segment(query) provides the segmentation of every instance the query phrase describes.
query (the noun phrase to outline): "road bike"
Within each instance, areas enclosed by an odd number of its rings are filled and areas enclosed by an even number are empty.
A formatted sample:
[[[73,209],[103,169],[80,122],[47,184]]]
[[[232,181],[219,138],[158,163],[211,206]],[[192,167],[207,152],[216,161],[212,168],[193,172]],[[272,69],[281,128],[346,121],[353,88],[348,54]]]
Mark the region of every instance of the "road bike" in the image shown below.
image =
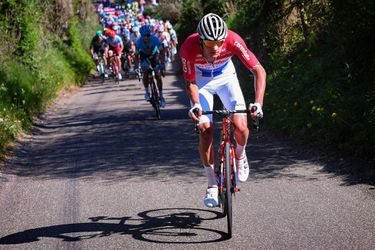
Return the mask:
[[[104,83],[105,79],[105,70],[104,61],[102,57],[100,55],[99,59],[98,68],[99,70],[98,71],[101,78],[101,83]]]
[[[101,79],[101,83],[104,83],[105,77],[105,68],[104,61],[101,55],[99,55],[95,54],[94,57],[95,60],[98,60],[98,62],[96,66],[98,73]]]
[[[115,84],[119,84],[119,77],[120,69],[117,63],[116,56],[111,49],[110,51],[109,49],[108,54],[108,61],[109,69],[111,72],[112,77],[115,83]]]
[[[247,113],[248,110],[224,110],[202,111],[202,115],[218,114],[222,118],[220,142],[218,152],[218,162],[215,162],[215,172],[217,176],[219,196],[219,205],[222,209],[222,215],[227,218],[228,239],[232,237],[233,220],[232,210],[233,212],[232,204],[233,196],[240,191],[238,184],[238,176],[235,155],[235,149],[234,132],[231,116],[237,113]],[[194,129],[199,133],[198,124],[197,122]],[[256,108],[253,107],[251,112],[255,112]],[[197,117],[198,111],[196,109],[194,112]]]
[[[156,82],[155,75],[155,70],[151,65],[151,63],[149,59],[147,59],[148,63],[148,67],[146,71],[142,73],[139,71],[137,78],[138,78],[140,82],[146,73],[148,77],[148,85],[150,89],[150,94],[151,94],[149,102],[150,102],[155,111],[156,117],[156,118],[160,120],[161,118],[161,112],[160,107],[161,107],[159,94]],[[155,67],[159,67],[159,64],[158,66]]]
[[[131,63],[128,58],[129,54],[125,52],[124,56],[123,54],[121,58],[122,69],[124,72],[124,76],[125,78],[129,78],[130,77],[131,67]]]

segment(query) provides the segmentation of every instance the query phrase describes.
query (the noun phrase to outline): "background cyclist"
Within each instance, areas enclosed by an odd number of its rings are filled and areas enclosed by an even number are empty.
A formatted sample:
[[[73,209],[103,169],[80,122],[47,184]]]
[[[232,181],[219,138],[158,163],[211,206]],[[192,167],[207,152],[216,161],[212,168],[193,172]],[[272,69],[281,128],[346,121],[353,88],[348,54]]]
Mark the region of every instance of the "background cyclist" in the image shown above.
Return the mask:
[[[115,59],[119,68],[118,70],[119,70],[118,76],[119,80],[122,80],[122,76],[120,72],[121,70],[121,54],[123,50],[123,44],[122,40],[120,36],[116,35],[116,32],[110,29],[107,29],[106,32],[107,37],[106,42],[108,45],[105,50],[105,53],[108,58],[108,51],[111,50],[113,51],[115,55]]]
[[[128,64],[128,69],[130,73],[130,67],[133,62],[133,59],[134,51],[132,51],[132,44],[130,38],[130,34],[129,30],[124,28],[122,31],[122,38],[124,50],[123,48],[124,55],[123,53],[122,58],[123,60],[127,60]]]
[[[98,72],[102,74],[104,74],[105,77],[109,77],[108,76],[106,71],[107,63],[105,55],[104,57],[106,44],[102,35],[102,31],[101,30],[97,31],[90,44],[90,52],[94,61],[95,65],[96,64]],[[104,72],[101,72],[101,70],[99,64],[99,58],[100,56],[103,60],[104,64]]]
[[[231,110],[242,110],[247,108],[244,99],[236,74],[236,70],[231,60],[232,55],[237,55],[245,66],[254,74],[255,84],[255,103],[249,106],[257,106],[257,111],[251,114],[252,117],[263,117],[262,106],[266,83],[266,72],[253,53],[249,51],[243,39],[236,33],[228,29],[224,21],[217,14],[209,13],[202,18],[199,23],[197,29],[197,33],[190,35],[181,46],[180,53],[187,92],[191,102],[192,107],[189,111],[190,117],[194,120],[199,121],[199,127],[200,131],[199,144],[200,157],[205,168],[208,180],[208,186],[204,200],[204,204],[209,207],[214,207],[218,205],[218,191],[216,179],[214,171],[214,154],[212,142],[213,140],[212,115],[201,115],[202,110],[212,110],[213,106],[213,95],[217,93],[226,109]],[[239,180],[243,182],[247,180],[249,173],[249,167],[245,150],[249,133],[246,114],[237,114],[233,116],[233,121],[235,129],[235,138],[237,146],[235,153]],[[199,113],[198,117],[194,116],[193,109],[198,109]]]
[[[145,25],[140,28],[141,39],[140,37],[136,43],[136,50],[139,56],[140,60],[140,65],[143,72],[146,72],[149,66],[147,59],[151,62],[151,66],[154,68],[159,92],[160,100],[160,106],[165,108],[165,100],[163,96],[163,89],[161,75],[159,65],[159,51],[162,45],[159,40],[156,36],[151,34],[152,29],[149,25]],[[148,85],[148,75],[144,73],[143,78],[143,82],[145,89],[145,100],[148,101],[150,100],[150,95]]]

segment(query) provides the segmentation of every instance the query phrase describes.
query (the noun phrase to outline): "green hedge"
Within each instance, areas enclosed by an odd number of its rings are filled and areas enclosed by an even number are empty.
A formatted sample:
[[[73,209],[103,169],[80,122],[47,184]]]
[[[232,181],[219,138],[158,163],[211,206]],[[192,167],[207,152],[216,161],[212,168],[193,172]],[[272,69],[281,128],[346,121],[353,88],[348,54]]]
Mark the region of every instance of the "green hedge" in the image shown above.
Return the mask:
[[[226,19],[228,26],[242,36],[250,49],[255,53],[265,67],[268,74],[265,104],[265,124],[292,136],[319,147],[333,147],[345,153],[367,159],[375,159],[375,90],[374,86],[375,74],[375,48],[372,43],[375,26],[375,2],[370,0],[324,0],[311,1],[307,0],[297,1],[271,0],[265,1],[247,0],[213,1],[183,0],[179,34],[183,38],[195,31],[195,27],[203,13],[215,11]],[[251,75],[238,60],[235,60],[247,100],[252,100],[254,96],[250,82],[252,81]],[[215,9],[211,6],[214,1],[216,5]]]
[[[35,0],[25,1],[4,0],[0,4],[0,42],[5,49],[0,51],[0,153],[4,151],[5,146],[21,132],[29,128],[35,115],[44,110],[59,91],[70,86],[83,83],[94,65],[88,52],[89,44],[91,40],[90,34],[95,34],[97,23],[93,13],[84,21],[73,15],[67,21],[67,29],[59,28],[60,35],[55,35],[56,24],[51,21],[51,13],[57,17],[67,16],[66,9],[56,7],[58,3],[54,1],[39,1]],[[55,12],[57,8],[61,13]]]

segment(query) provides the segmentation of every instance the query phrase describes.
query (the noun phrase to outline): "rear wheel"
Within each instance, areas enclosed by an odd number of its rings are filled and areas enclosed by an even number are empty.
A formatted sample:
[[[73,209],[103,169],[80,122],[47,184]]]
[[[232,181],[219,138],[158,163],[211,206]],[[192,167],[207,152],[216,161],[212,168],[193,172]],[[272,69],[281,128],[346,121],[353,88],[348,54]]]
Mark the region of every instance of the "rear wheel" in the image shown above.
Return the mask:
[[[119,73],[118,66],[115,60],[114,62],[113,60],[112,65],[113,76],[115,84],[119,84],[119,76],[118,78]]]
[[[225,198],[224,199],[224,203],[225,213],[227,217],[228,238],[232,238],[232,226],[233,222],[232,217],[232,185],[231,176],[232,172],[231,165],[230,166],[231,161],[230,156],[231,158],[230,151],[230,144],[226,142],[225,147],[225,151],[224,172],[225,190],[224,194]]]
[[[125,78],[129,78],[130,74],[130,66],[129,62],[127,58],[127,55],[126,55],[122,57],[122,68],[124,72],[124,76]]]
[[[226,216],[225,197],[225,191],[224,186],[225,188],[224,179],[224,163],[223,159],[219,159],[219,162],[217,170],[218,185],[219,191],[219,205],[222,209],[222,217],[224,217]],[[222,155],[221,154],[219,149],[218,155]]]
[[[105,79],[105,77],[104,64],[102,59],[100,59],[99,64],[100,71],[101,83],[104,83]]]
[[[159,97],[157,89],[155,82],[152,77],[152,80],[150,81],[151,93],[151,101],[152,105],[155,110],[156,115],[157,119],[161,120],[160,103]],[[151,77],[153,76],[148,76]]]

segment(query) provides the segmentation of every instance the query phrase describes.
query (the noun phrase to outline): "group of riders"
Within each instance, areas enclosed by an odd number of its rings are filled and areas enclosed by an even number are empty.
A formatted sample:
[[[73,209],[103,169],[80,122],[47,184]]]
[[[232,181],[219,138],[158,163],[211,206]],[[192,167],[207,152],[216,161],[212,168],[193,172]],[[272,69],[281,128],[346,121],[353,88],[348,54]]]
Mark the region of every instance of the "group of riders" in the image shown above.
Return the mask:
[[[138,4],[129,4],[123,5],[119,4],[107,7],[100,5],[97,8],[100,24],[102,28],[96,32],[91,42],[90,48],[90,52],[100,74],[106,79],[109,73],[113,74],[108,67],[111,60],[115,60],[118,67],[118,72],[116,77],[121,81],[123,77],[121,71],[127,76],[131,74],[140,75],[148,70],[150,65],[155,72],[155,76],[159,92],[161,107],[165,107],[165,100],[163,94],[163,86],[161,74],[165,70],[169,63],[173,61],[177,51],[176,47],[178,43],[177,35],[172,25],[169,20],[159,20],[143,15],[143,9],[138,7]],[[145,89],[145,100],[150,101],[150,95],[148,85],[148,75],[144,73],[142,79]],[[104,70],[100,70],[99,60],[103,60]]]

